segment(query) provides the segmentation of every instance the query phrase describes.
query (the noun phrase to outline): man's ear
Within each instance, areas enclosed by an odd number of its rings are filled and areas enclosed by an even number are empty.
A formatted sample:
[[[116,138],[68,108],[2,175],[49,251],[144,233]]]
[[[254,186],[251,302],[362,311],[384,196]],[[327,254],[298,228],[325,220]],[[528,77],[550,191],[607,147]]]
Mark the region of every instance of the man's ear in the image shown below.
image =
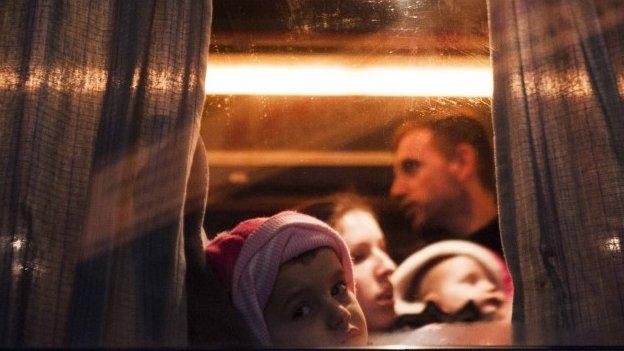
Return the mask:
[[[450,162],[450,168],[452,172],[456,175],[457,179],[464,181],[476,176],[477,162],[477,158],[476,149],[468,143],[459,143],[455,148],[454,158]]]

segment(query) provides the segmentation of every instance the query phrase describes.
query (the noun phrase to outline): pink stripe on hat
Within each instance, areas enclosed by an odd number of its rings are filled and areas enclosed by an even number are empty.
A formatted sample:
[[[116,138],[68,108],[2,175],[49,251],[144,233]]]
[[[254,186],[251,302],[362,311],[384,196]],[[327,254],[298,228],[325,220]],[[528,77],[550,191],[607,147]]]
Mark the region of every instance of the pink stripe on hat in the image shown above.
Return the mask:
[[[351,259],[346,244],[337,232],[323,222],[310,216],[287,210],[269,218],[261,218],[243,222],[229,233],[222,235],[209,244],[206,248],[207,261],[219,275],[225,273],[232,275],[220,279],[229,287],[234,305],[242,315],[250,329],[262,346],[270,346],[269,332],[263,316],[263,310],[271,294],[281,264],[306,252],[321,247],[331,247],[338,255],[342,263],[348,288],[355,292]],[[236,256],[233,269],[218,266],[232,262],[232,255]],[[241,231],[241,225],[245,230]],[[238,245],[235,249],[231,247]]]

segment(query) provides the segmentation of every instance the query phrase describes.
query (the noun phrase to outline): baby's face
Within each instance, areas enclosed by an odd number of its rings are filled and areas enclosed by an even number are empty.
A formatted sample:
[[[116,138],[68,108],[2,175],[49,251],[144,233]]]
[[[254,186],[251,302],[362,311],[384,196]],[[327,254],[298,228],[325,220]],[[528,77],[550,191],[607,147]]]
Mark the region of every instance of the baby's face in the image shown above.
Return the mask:
[[[454,313],[464,307],[468,301],[472,300],[483,315],[497,317],[504,300],[504,294],[498,286],[490,278],[483,267],[473,259],[466,256],[456,256],[445,260],[434,266],[423,278],[421,284],[421,290],[422,300],[435,302],[445,313]]]
[[[329,248],[321,248],[310,261],[294,261],[283,264],[280,268],[276,282],[264,312],[265,319],[273,345],[279,347],[363,346],[367,344],[368,336],[366,322],[362,311],[352,291],[347,288],[341,263],[334,251]]]

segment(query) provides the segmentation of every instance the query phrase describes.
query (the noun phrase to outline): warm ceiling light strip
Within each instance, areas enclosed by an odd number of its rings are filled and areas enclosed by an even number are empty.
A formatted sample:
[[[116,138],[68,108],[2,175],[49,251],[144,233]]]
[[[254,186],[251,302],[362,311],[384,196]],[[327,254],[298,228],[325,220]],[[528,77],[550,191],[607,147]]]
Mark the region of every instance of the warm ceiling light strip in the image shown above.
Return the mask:
[[[230,62],[225,61],[209,62],[207,72],[205,89],[207,94],[228,95],[289,95],[312,96],[404,96],[427,97],[491,97],[493,88],[492,79],[492,70],[490,66],[478,63],[471,65],[464,62],[460,64],[398,64],[394,63],[384,64],[375,63],[352,65],[341,63],[333,63],[324,60],[316,63],[312,62],[305,63],[261,62],[253,63],[236,61]]]
[[[207,154],[209,164],[214,167],[218,166],[222,167],[247,166],[263,167],[274,166],[286,166],[290,167],[295,166],[390,166],[392,163],[392,153],[388,152],[372,151],[367,152],[359,151],[346,152],[342,151],[321,152],[309,151],[263,151],[249,150],[247,151],[208,151]]]

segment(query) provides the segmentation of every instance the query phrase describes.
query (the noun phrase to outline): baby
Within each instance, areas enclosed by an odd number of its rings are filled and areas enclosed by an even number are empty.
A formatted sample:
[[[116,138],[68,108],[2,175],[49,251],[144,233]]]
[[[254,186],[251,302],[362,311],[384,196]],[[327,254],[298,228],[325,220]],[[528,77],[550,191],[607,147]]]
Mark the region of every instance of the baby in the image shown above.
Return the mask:
[[[365,318],[356,298],[350,255],[342,238],[326,224],[312,217],[287,210],[269,218],[258,218],[241,222],[231,231],[220,235],[205,247],[207,263],[228,290],[235,307],[241,314],[246,324],[261,347],[313,347],[336,346],[362,346],[367,344],[368,335]]]
[[[418,251],[406,259],[397,269],[391,278],[395,286],[395,309],[399,315],[417,315],[423,313],[427,304],[433,303],[443,313],[447,315],[456,315],[469,306],[475,309],[480,319],[499,319],[506,316],[506,311],[502,308],[511,297],[511,283],[509,274],[502,260],[496,254],[481,246],[467,241],[455,240],[448,240],[432,244]]]

